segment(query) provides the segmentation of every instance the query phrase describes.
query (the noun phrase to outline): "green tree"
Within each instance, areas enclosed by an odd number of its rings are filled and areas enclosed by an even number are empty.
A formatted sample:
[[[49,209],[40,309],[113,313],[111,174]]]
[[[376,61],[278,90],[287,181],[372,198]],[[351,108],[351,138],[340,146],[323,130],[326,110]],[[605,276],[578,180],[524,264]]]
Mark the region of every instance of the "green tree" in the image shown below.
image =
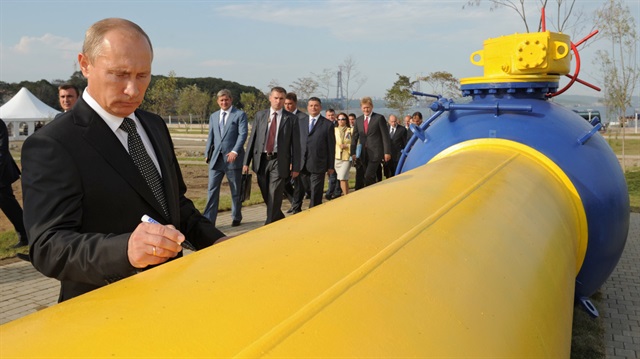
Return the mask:
[[[84,90],[87,86],[87,80],[84,76],[81,71],[75,71],[70,77],[67,83],[77,86],[80,90],[80,91],[84,91]]]
[[[459,84],[459,80],[450,73],[445,71],[435,71],[437,72],[432,72],[428,75],[424,77],[421,77],[417,80],[427,82],[430,86],[434,94],[438,94],[444,97],[449,98],[455,98],[460,96]]]
[[[146,94],[145,99],[141,107],[157,114],[163,117],[165,117],[175,113],[176,109],[177,91],[177,81],[175,71],[170,71],[168,77],[157,80],[148,90]]]
[[[182,88],[179,92],[177,107],[179,115],[189,116],[189,123],[190,125],[194,119],[200,124],[201,132],[204,133],[204,128],[207,123],[206,119],[208,118],[208,108],[211,98],[209,94],[199,89],[196,84]]]
[[[600,64],[601,71],[604,81],[604,99],[609,115],[617,118],[623,127],[627,108],[631,106],[631,98],[640,78],[638,63],[633,59],[640,39],[636,30],[635,20],[630,11],[628,6],[624,6],[620,0],[608,0],[594,15],[596,25],[602,37],[610,42],[611,47],[609,51],[598,50],[595,64]],[[625,131],[621,131],[623,135],[622,144],[623,168],[624,170],[625,142]]]
[[[255,117],[255,115],[258,111],[267,107],[268,105],[268,100],[264,94],[260,93],[258,94],[249,92],[245,92],[240,94],[240,101],[243,105],[243,109],[247,116],[249,122],[252,122]]]
[[[409,77],[397,73],[398,79],[391,88],[387,90],[385,98],[387,108],[388,107],[398,111],[399,116],[405,115],[410,107],[415,98],[411,93],[412,86],[418,81],[411,81]]]

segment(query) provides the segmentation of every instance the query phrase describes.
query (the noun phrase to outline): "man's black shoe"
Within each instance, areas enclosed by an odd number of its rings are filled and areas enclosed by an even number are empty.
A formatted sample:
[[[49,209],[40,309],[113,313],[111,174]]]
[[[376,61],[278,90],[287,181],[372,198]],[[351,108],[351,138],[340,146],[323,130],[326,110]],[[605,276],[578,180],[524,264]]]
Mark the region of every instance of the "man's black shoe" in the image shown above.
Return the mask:
[[[296,214],[301,212],[301,210],[295,210],[291,213],[294,214]]]
[[[231,226],[234,227],[240,226],[241,222],[240,220],[233,220]]]
[[[333,196],[329,194],[327,195],[325,195],[325,199],[328,200],[332,200],[333,198]]]
[[[16,256],[20,259],[25,261],[30,262],[30,258],[28,254],[17,253]]]
[[[293,207],[289,208],[286,213],[290,213],[294,212],[294,211]]]

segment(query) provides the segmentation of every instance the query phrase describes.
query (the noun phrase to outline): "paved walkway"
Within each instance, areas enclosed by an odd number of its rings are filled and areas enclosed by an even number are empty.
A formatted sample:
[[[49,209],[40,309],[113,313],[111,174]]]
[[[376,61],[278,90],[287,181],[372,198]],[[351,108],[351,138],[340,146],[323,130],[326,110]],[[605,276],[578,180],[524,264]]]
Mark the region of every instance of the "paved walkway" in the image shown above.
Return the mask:
[[[640,359],[640,213],[632,213],[628,240],[622,257],[616,269],[610,278],[602,287],[603,302],[598,309],[604,321],[607,359]],[[27,262],[17,260],[0,262],[0,324],[2,324],[56,304],[59,288],[58,281],[41,275]],[[263,226],[266,207],[262,204],[243,208],[243,221],[240,227],[231,227],[231,212],[222,212],[218,220],[218,227],[227,235],[236,235]],[[289,203],[284,200],[283,209],[287,210]],[[307,208],[306,202],[303,208]]]
[[[632,213],[628,238],[622,257],[612,275],[602,287],[603,303],[599,309],[605,327],[606,353],[608,359],[640,359],[640,213]]]

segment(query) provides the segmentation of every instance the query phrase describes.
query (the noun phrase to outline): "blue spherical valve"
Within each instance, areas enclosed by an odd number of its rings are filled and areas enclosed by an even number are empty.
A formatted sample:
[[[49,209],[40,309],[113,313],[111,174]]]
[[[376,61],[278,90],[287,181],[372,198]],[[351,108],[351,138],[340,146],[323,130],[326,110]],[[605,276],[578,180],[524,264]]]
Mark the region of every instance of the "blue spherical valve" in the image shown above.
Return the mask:
[[[576,298],[591,296],[604,282],[614,269],[622,253],[627,237],[629,222],[629,201],[625,179],[617,158],[607,143],[594,126],[570,110],[548,100],[546,94],[557,87],[557,83],[510,83],[496,83],[462,85],[462,92],[472,98],[471,103],[457,104],[441,98],[431,106],[435,114],[417,128],[412,128],[416,134],[406,148],[397,170],[400,174],[427,163],[438,154],[454,145],[473,139],[494,138],[511,140],[533,148],[546,156],[564,171],[578,191],[586,215],[588,226],[588,243],[585,257],[576,279]]]

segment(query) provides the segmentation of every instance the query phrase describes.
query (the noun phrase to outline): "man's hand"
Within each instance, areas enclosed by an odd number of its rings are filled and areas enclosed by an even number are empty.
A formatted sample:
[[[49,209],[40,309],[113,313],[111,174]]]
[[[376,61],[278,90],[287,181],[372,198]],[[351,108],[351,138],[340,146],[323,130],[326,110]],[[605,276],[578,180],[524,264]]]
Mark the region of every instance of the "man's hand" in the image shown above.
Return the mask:
[[[249,172],[249,167],[245,165],[245,166],[242,167],[242,173],[244,174],[248,174]]]
[[[384,154],[384,160],[385,162],[389,162],[391,159],[391,155],[389,154]]]
[[[185,240],[185,236],[171,225],[165,225],[141,222],[136,228],[129,238],[127,253],[130,263],[136,268],[144,268],[150,265],[154,265],[166,262],[170,258],[175,257],[182,249],[180,244]]]
[[[330,175],[331,175],[336,171],[333,169],[328,169],[327,173]]]
[[[297,177],[298,177],[299,173],[300,172],[296,172],[294,171],[292,172],[291,173],[291,178],[294,179]]]
[[[352,162],[355,163],[357,159],[356,155],[352,155]]]
[[[234,152],[230,152],[226,155],[227,157],[227,162],[229,163],[233,163],[236,159],[238,155]]]

